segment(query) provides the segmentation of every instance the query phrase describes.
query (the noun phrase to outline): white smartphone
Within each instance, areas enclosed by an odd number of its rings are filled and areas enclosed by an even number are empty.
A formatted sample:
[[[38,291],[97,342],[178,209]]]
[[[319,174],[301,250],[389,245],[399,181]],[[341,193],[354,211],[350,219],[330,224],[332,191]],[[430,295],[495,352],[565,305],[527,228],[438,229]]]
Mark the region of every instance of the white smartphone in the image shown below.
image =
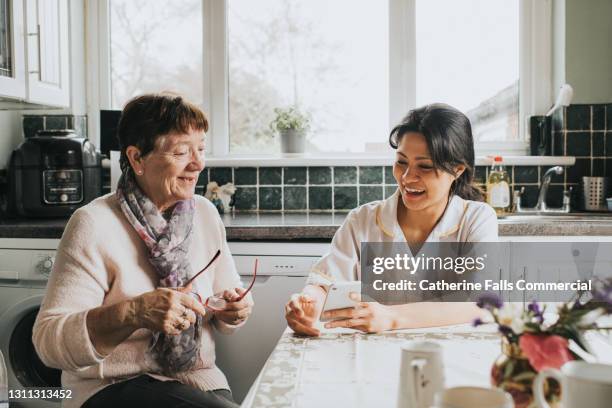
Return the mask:
[[[350,298],[349,295],[353,292],[358,294],[361,293],[361,281],[334,282],[329,288],[323,307],[322,312],[339,309],[353,307],[358,303]],[[320,321],[328,321],[332,319],[325,319],[321,316]]]

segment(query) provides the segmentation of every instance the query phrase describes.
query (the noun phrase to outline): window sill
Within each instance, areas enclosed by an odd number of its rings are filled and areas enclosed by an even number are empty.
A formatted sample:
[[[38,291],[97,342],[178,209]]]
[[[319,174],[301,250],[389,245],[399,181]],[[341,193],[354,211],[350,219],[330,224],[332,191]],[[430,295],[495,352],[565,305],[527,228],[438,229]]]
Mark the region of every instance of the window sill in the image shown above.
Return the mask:
[[[362,155],[358,154],[336,155],[304,154],[289,157],[273,156],[241,156],[207,157],[205,163],[207,167],[307,167],[330,166],[391,166],[395,157],[391,154],[376,154]],[[525,166],[552,165],[572,166],[575,162],[575,157],[567,156],[503,156],[504,165]],[[492,159],[486,156],[476,156],[476,166],[486,166],[491,165]]]

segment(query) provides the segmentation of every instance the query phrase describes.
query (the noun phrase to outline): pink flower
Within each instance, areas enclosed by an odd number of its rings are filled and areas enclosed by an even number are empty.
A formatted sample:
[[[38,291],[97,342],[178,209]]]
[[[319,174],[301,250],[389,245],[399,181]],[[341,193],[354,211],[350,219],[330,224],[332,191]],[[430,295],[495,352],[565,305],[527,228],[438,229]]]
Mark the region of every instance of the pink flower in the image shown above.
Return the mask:
[[[568,349],[568,340],[558,335],[538,335],[529,333],[525,333],[519,337],[519,346],[528,359],[533,368],[538,372],[546,368],[552,368],[559,369],[565,363],[574,359]]]

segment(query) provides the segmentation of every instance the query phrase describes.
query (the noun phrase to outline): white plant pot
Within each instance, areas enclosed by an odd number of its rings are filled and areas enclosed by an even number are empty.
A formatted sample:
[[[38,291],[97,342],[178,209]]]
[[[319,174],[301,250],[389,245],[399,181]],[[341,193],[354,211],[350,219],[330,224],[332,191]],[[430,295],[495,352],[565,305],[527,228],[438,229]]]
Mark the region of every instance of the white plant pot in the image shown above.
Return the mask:
[[[306,136],[304,130],[288,129],[279,132],[281,141],[281,153],[305,153],[305,144]]]

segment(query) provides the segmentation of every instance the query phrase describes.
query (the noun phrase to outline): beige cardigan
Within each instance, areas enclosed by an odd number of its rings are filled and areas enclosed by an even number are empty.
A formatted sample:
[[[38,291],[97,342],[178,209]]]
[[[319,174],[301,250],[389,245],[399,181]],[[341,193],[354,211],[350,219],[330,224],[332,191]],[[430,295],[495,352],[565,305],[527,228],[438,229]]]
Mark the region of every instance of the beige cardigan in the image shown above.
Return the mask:
[[[77,210],[68,222],[58,249],[53,270],[49,279],[45,297],[33,329],[33,343],[40,357],[45,364],[62,370],[62,386],[72,390],[72,399],[63,401],[64,408],[79,407],[90,397],[108,385],[146,373],[155,373],[155,364],[146,353],[152,333],[146,329],[139,329],[107,356],[100,355],[94,348],[89,338],[85,322],[88,310],[104,305],[113,304],[155,289],[158,277],[148,261],[146,247],[122,213],[115,195],[108,194]],[[193,273],[199,270],[210,260],[217,250],[221,248],[221,256],[206,272],[197,279],[194,288],[204,297],[228,288],[240,286],[240,280],[227,245],[224,226],[214,206],[205,198],[196,195],[196,207],[190,256]],[[202,336],[201,367],[175,379],[203,390],[229,389],[226,378],[215,364],[215,348],[212,333],[213,324],[222,333],[230,333],[237,328],[210,317],[206,320]],[[153,375],[158,379],[169,380],[165,376]]]

